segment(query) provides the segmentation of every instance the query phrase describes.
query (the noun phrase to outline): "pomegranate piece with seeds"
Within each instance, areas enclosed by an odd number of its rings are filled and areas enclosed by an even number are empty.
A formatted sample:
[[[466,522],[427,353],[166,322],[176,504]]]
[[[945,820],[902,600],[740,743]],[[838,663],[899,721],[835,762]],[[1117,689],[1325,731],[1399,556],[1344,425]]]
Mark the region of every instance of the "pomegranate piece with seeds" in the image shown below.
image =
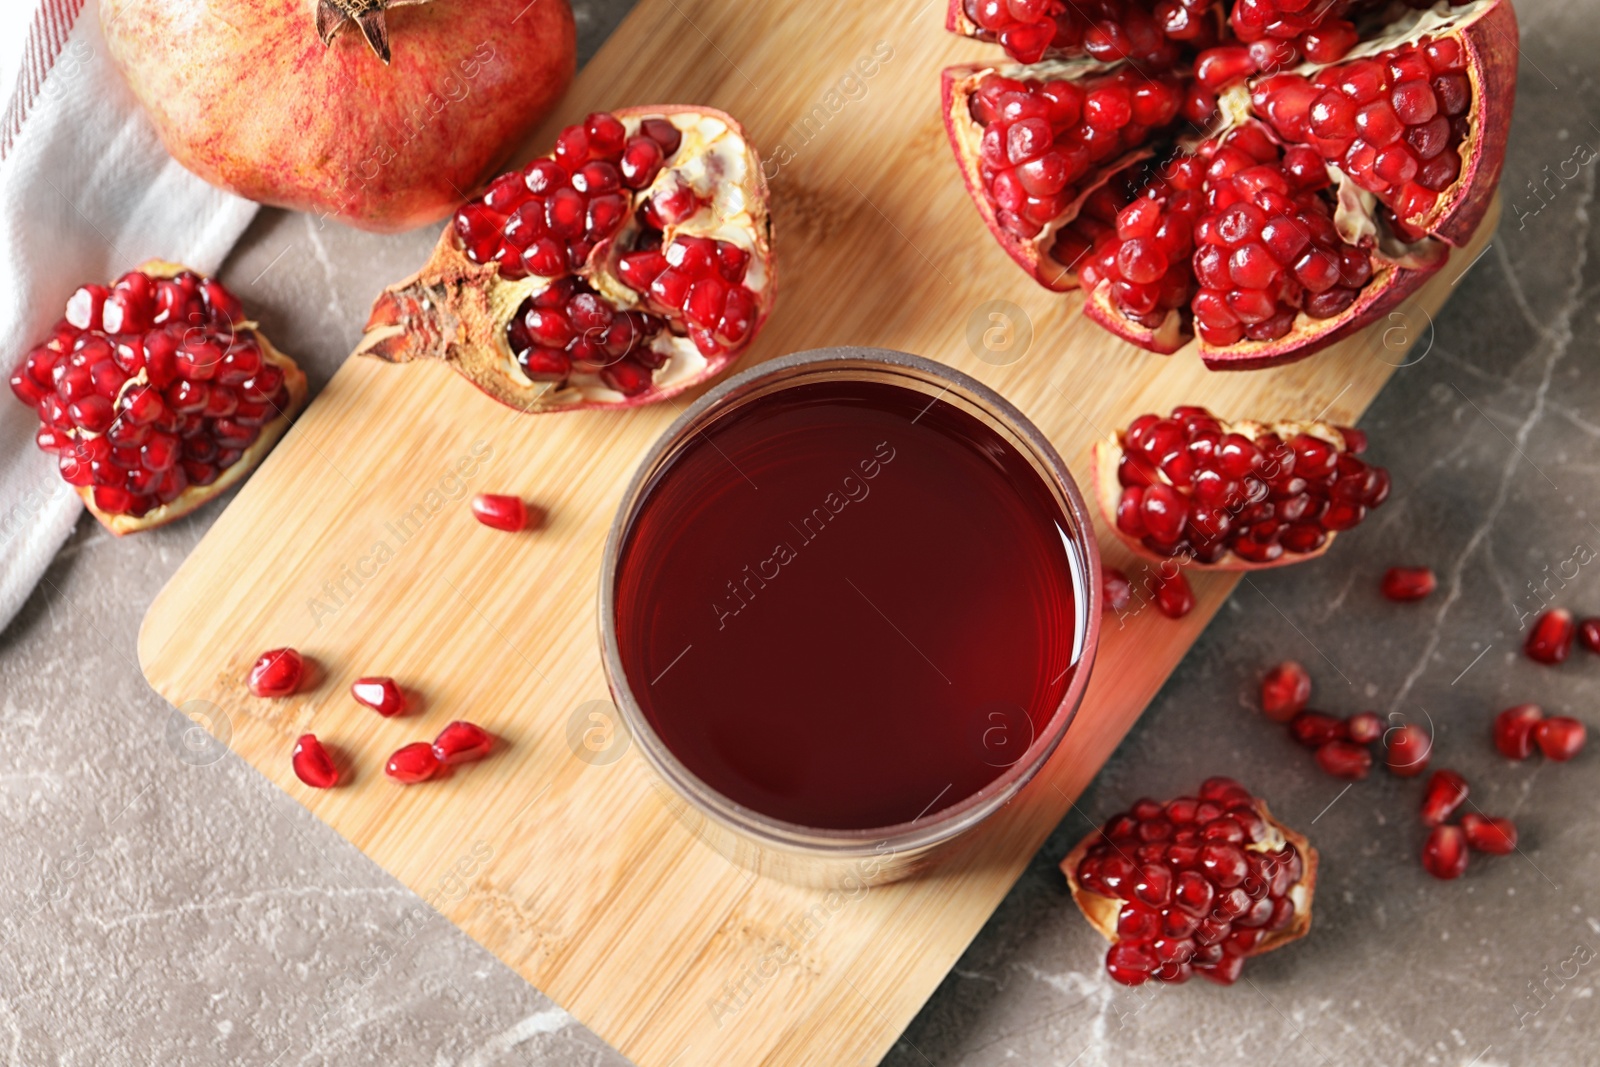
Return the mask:
[[[1517,832],[1512,820],[1501,817],[1488,817],[1475,813],[1468,813],[1461,816],[1460,827],[1467,843],[1473,850],[1493,854],[1508,854],[1516,850]]]
[[[1525,642],[1524,651],[1528,657],[1538,662],[1550,665],[1560,664],[1568,658],[1574,641],[1575,627],[1572,614],[1564,609],[1553,609],[1540,615],[1535,621]]]
[[[1441,825],[1433,828],[1425,842],[1422,854],[1422,864],[1431,875],[1442,880],[1455,879],[1465,872],[1468,859],[1467,839],[1461,827],[1453,825]]]
[[[479,726],[465,721],[456,721],[447,725],[432,742],[433,753],[441,764],[450,765],[477,760],[489,754],[493,746],[493,738]]]
[[[1420,811],[1421,820],[1425,826],[1434,827],[1444,824],[1467,798],[1469,793],[1468,783],[1462,776],[1452,770],[1443,769],[1433,772],[1426,785]]]
[[[291,695],[297,691],[304,677],[305,667],[303,658],[299,652],[292,648],[280,648],[264,652],[254,663],[248,674],[247,683],[250,692],[259,697],[275,698]]]
[[[1216,370],[1268,366],[1296,360],[1381,318],[1417,290],[1480,225],[1502,170],[1515,86],[1518,29],[1510,0],[1466,0],[1424,12],[1362,0],[1310,4],[1292,0],[1165,0],[1152,4],[1130,0],[951,0],[946,26],[959,34],[997,42],[1018,62],[948,68],[943,75],[943,111],[949,139],[975,205],[1000,245],[1041,284],[1054,289],[1084,288],[1086,315],[1134,344],[1168,354],[1197,336],[1201,358]]]
[[[429,779],[440,769],[441,762],[429,742],[414,742],[401,747],[390,756],[386,764],[386,774],[397,781],[411,785]]]
[[[1421,728],[1411,723],[1390,729],[1385,736],[1387,750],[1385,763],[1391,772],[1400,777],[1417,777],[1426,770],[1431,754],[1432,738]]]
[[[404,693],[393,678],[384,676],[362,677],[351,686],[352,697],[359,703],[376,711],[384,717],[393,717],[400,714],[406,709],[407,701]]]
[[[165,524],[190,512],[248,475],[282,434],[306,395],[306,379],[294,362],[271,346],[226,287],[175,264],[151,260],[107,286],[87,285],[75,291],[49,338],[28,351],[9,378],[13,395],[36,410],[42,423],[34,439],[40,449],[56,456],[61,474],[105,528],[118,536]]]
[[[307,733],[298,738],[292,752],[292,767],[297,777],[305,784],[313,788],[326,789],[334,787],[338,781],[338,771],[326,750],[314,734]]]
[[[1515,706],[1499,713],[1493,722],[1492,737],[1495,747],[1503,754],[1510,758],[1520,760],[1528,758],[1534,747],[1534,730],[1544,717],[1542,708],[1538,705],[1529,703]]]
[[[471,506],[474,517],[484,525],[507,532],[520,532],[528,525],[528,512],[523,500],[516,496],[492,494],[478,494],[472,499]]]
[[[1381,587],[1383,595],[1391,600],[1402,602],[1421,600],[1432,594],[1436,587],[1436,579],[1431,569],[1423,567],[1414,568],[1404,567],[1395,567],[1388,570],[1383,577]]]
[[[1387,471],[1359,458],[1368,443],[1362,431],[1320,422],[1223,422],[1200,406],[1178,406],[1166,417],[1146,413],[1095,447],[1096,494],[1103,513],[1129,548],[1149,559],[1182,558],[1203,569],[1245,570],[1282,565],[1321,555],[1339,532],[1353,528],[1388,498],[1391,482]]]
[[[1260,700],[1263,713],[1271,720],[1277,722],[1287,722],[1306,707],[1312,693],[1312,680],[1305,668],[1296,661],[1284,661],[1269,669],[1263,677],[1260,687]]]
[[[1586,729],[1583,723],[1573,718],[1564,716],[1553,716],[1536,724],[1533,729],[1533,737],[1540,750],[1547,758],[1563,762],[1571,759],[1581,750],[1586,740]]]
[[[559,133],[553,152],[494,180],[483,195],[461,207],[421,272],[378,297],[358,352],[397,362],[441,358],[491,396],[524,412],[645,404],[670,396],[721,373],[751,344],[773,303],[773,265],[766,185],[760,160],[735,120],[710,108],[648,107],[596,113]]]
[[[1202,785],[1198,796],[1180,797],[1164,804],[1144,798],[1080,842],[1061,863],[1076,903],[1093,926],[1112,943],[1105,962],[1110,975],[1121,984],[1138,985],[1151,979],[1176,984],[1197,973],[1226,986],[1237,980],[1245,958],[1275,949],[1309,931],[1318,857],[1305,838],[1275,821],[1264,803],[1230,778],[1211,778]]]

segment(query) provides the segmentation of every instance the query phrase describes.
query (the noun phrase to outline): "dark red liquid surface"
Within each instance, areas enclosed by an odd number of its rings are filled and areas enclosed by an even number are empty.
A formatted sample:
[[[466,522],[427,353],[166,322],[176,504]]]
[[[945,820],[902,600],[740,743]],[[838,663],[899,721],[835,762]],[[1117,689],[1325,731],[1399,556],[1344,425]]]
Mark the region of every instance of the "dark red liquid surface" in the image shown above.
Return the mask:
[[[1038,472],[1006,439],[952,404],[891,384],[832,381],[799,385],[746,403],[688,442],[658,474],[624,542],[615,589],[620,655],[631,689],[661,740],[689,770],[722,795],[770,817],[817,828],[866,829],[902,823],[963,800],[1007,771],[1056,712],[1075,669],[1082,554],[1068,543],[1061,507]]]

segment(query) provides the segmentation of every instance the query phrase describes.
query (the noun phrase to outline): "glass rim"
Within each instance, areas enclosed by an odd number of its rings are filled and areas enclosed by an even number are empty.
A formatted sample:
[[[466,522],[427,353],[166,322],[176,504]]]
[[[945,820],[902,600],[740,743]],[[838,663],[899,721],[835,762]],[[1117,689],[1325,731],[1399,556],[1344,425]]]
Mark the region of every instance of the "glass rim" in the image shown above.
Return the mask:
[[[603,669],[624,724],[653,770],[700,813],[765,846],[834,859],[881,857],[921,851],[964,833],[1007,803],[1033,778],[1058,747],[1080,707],[1096,657],[1101,619],[1098,546],[1088,508],[1065,462],[1042,432],[1003,396],[969,376],[939,362],[903,352],[869,347],[835,347],[798,352],[764,361],[733,376],[701,396],[663,431],[637,466],[614,516],[603,551],[598,610]],[[737,802],[707,784],[684,765],[656,733],[633,694],[621,656],[616,624],[615,585],[624,541],[648,494],[652,479],[686,442],[742,402],[761,394],[774,379],[790,377],[775,388],[787,388],[854,370],[940,387],[936,400],[953,393],[1000,425],[1027,456],[1056,495],[1084,571],[1077,621],[1083,635],[1072,678],[1047,722],[1020,757],[979,790],[907,822],[861,829],[816,828],[778,819]]]

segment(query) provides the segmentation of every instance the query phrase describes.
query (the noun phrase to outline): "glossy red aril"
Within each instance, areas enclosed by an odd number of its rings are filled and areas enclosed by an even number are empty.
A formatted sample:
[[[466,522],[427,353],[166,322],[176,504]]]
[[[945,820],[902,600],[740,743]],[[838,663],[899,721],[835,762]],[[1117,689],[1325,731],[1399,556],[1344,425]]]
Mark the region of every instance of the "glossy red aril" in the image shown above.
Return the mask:
[[[1391,600],[1403,602],[1424,599],[1436,589],[1436,579],[1431,569],[1423,567],[1395,567],[1388,570],[1383,577],[1381,587],[1384,596]]]
[[[1566,716],[1553,716],[1536,724],[1533,729],[1533,736],[1540,750],[1547,758],[1558,761],[1568,761],[1581,750],[1586,740],[1586,728],[1582,722]]]
[[[1147,413],[1095,447],[1096,493],[1103,513],[1129,547],[1148,558],[1183,558],[1202,568],[1249,569],[1287,564],[1322,553],[1338,533],[1354,527],[1387,499],[1391,483],[1387,471],[1359,459],[1368,442],[1362,431],[1318,422],[1224,422],[1202,407],[1176,406],[1168,417]]]
[[[334,787],[338,781],[338,771],[326,750],[314,734],[307,733],[297,739],[292,755],[292,767],[297,777],[305,784],[313,788],[326,789]]]
[[[1346,739],[1346,724],[1336,717],[1315,710],[1302,710],[1289,719],[1288,728],[1292,738],[1307,748],[1318,749],[1332,741]]]
[[[359,703],[376,711],[384,717],[392,717],[400,714],[406,709],[407,701],[404,693],[393,678],[384,676],[362,677],[352,684],[351,691],[353,698]]]
[[[1130,60],[1147,67],[1171,66],[1179,54],[1178,40],[1210,41],[1215,29],[1202,15],[1205,5],[1193,2],[1194,16],[1175,4],[1154,7],[1136,0],[1091,0],[1082,3],[1063,0],[953,0],[947,12],[947,29],[1001,45],[1009,56],[1021,63],[1034,64],[1045,58],[1090,58],[1104,62]]]
[[[1578,625],[1578,640],[1589,652],[1600,653],[1600,618],[1589,617],[1581,620]]]
[[[1402,777],[1414,777],[1424,773],[1431,755],[1432,737],[1421,728],[1413,724],[1405,724],[1391,729],[1384,735],[1387,747],[1386,765],[1393,774]]]
[[[1547,611],[1536,619],[1525,643],[1524,650],[1528,657],[1542,663],[1552,665],[1564,662],[1570,654],[1575,634],[1575,625],[1570,612],[1560,608]]]
[[[479,726],[465,721],[456,721],[447,725],[432,742],[433,753],[441,764],[451,765],[480,759],[489,754],[493,746],[493,738]]]
[[[1195,599],[1191,586],[1182,571],[1176,571],[1170,575],[1159,573],[1152,578],[1152,584],[1156,606],[1167,617],[1175,619],[1183,618],[1195,607]]]
[[[1355,714],[1345,720],[1345,732],[1350,741],[1362,745],[1369,745],[1381,739],[1385,731],[1384,721],[1374,712],[1368,711]]]
[[[1277,722],[1286,722],[1305,707],[1311,696],[1312,682],[1310,675],[1302,665],[1295,661],[1285,661],[1270,668],[1263,677],[1260,687],[1260,700],[1263,713],[1271,720]]]
[[[426,742],[415,742],[406,745],[395,751],[388,759],[385,770],[387,775],[400,782],[410,784],[421,782],[431,778],[439,769],[441,765],[432,745]]]
[[[734,119],[710,108],[657,107],[598,112],[561,131],[551,153],[494,180],[482,196],[461,206],[422,272],[379,297],[358,351],[395,361],[441,358],[497,399],[524,412],[641,404],[669,396],[720,373],[751,343],[772,305],[773,271],[766,187],[761,163]]]
[[[1423,867],[1432,875],[1442,880],[1455,879],[1465,872],[1468,860],[1467,839],[1461,827],[1453,825],[1441,825],[1433,828],[1425,842],[1422,854]]]
[[[1118,614],[1127,610],[1131,603],[1133,594],[1133,585],[1126,575],[1116,568],[1102,567],[1101,575],[1102,581],[1103,611]]]
[[[294,648],[280,648],[264,652],[254,663],[247,677],[248,688],[255,696],[273,698],[291,695],[297,691],[303,679],[305,668],[303,657]]]
[[[492,494],[479,494],[472,497],[471,508],[474,516],[480,523],[502,531],[513,532],[521,531],[526,527],[528,518],[526,506],[523,500],[516,496]]]
[[[105,528],[118,535],[157,526],[188,513],[247,474],[282,432],[305,395],[305,379],[291,359],[278,353],[247,319],[237,299],[223,285],[173,264],[151,261],[107,286],[84,285],[67,301],[65,317],[24,357],[9,380],[14,395],[37,411],[41,423],[34,442],[55,457],[61,474]]]
[[[1146,981],[1183,982],[1195,972],[1224,985],[1237,981],[1244,958],[1281,946],[1308,931],[1317,860],[1306,839],[1273,820],[1265,805],[1232,779],[1211,778],[1202,785],[1198,796],[1181,797],[1164,804],[1144,798],[1084,839],[1062,862],[1075,900],[1091,923],[1113,942],[1105,960],[1109,974],[1121,984],[1138,985]]]
[[[1494,745],[1502,754],[1514,759],[1526,759],[1532,752],[1535,744],[1534,735],[1535,728],[1544,719],[1543,710],[1539,705],[1528,703],[1508,708],[1497,715],[1492,725],[1492,737]]]
[[[1350,780],[1364,779],[1372,766],[1372,755],[1367,748],[1349,741],[1341,740],[1330,740],[1317,749],[1314,757],[1318,765],[1325,773],[1338,778]]]
[[[1501,817],[1488,817],[1475,813],[1465,813],[1460,820],[1460,827],[1467,843],[1473,850],[1493,854],[1508,854],[1516,850],[1517,832],[1514,823],[1509,819]]]
[[[1447,821],[1467,798],[1469,793],[1468,783],[1462,776],[1452,770],[1440,769],[1431,775],[1426,785],[1420,811],[1421,822],[1428,827],[1439,826]]]

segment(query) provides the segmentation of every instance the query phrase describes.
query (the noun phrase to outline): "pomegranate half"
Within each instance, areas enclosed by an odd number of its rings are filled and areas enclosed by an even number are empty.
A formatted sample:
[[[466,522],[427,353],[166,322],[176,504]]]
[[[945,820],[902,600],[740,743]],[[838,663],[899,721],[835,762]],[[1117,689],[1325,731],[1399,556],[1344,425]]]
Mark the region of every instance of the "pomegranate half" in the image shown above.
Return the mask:
[[[274,348],[226,287],[175,264],[151,260],[107,286],[85,285],[74,293],[49,338],[29,351],[9,378],[13,393],[39,413],[38,448],[57,456],[62,477],[73,485],[92,514],[116,536],[158,526],[183,516],[245,477],[282,435],[307,395],[307,380],[294,361]]]
[[[103,0],[100,16],[109,52],[175,159],[205,180],[256,201],[337,218],[364,229],[399,232],[442,218],[504,162],[566,89],[575,68],[575,28],[567,0],[210,0]]]
[[[999,243],[1035,280],[1052,289],[1084,288],[1086,315],[1136,345],[1169,354],[1198,337],[1198,353],[1212,369],[1245,369],[1295,361],[1380,318],[1419,288],[1476,229],[1488,210],[1502,166],[1515,89],[1517,26],[1510,0],[1442,0],[1433,6],[1358,0],[1302,5],[1273,0],[1160,0],[1101,0],[1081,6],[1060,0],[950,0],[949,29],[1001,43],[1017,62],[948,68],[943,74],[943,109],[951,144],[974,202]]]
[[[1223,422],[1202,407],[1179,406],[1166,418],[1148,413],[1095,446],[1096,493],[1103,514],[1125,543],[1140,556],[1156,560],[1179,558],[1200,569],[1241,570],[1278,566],[1314,558],[1325,552],[1339,533],[1357,525],[1390,495],[1389,473],[1358,458],[1367,446],[1363,432],[1318,421]]]
[[[775,281],[766,185],[760,161],[736,120],[711,108],[654,105],[595,114],[562,131],[552,152],[496,179],[483,196],[460,207],[423,270],[378,297],[357,352],[396,362],[439,358],[504,404],[530,412],[641,404],[666,398],[720,373],[753,341],[770,309]]]

